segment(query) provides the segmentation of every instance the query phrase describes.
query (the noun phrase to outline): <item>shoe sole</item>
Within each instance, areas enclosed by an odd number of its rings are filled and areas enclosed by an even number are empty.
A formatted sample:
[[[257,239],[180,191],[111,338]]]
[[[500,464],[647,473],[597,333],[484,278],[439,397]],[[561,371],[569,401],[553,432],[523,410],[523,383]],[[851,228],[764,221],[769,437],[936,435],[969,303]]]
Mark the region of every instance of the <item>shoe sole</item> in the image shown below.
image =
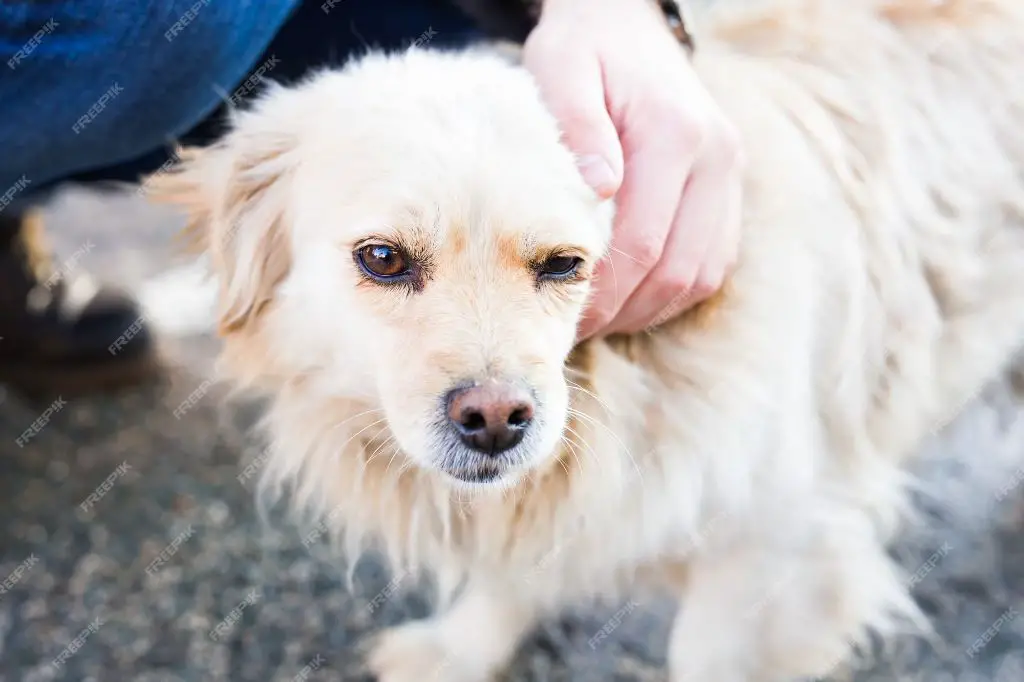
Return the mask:
[[[166,366],[155,353],[140,353],[133,356],[124,356],[88,363],[84,362],[65,365],[56,365],[52,363],[27,363],[0,366],[0,383],[32,402],[52,401],[58,397],[71,398],[94,394],[104,394],[155,383],[166,375]]]

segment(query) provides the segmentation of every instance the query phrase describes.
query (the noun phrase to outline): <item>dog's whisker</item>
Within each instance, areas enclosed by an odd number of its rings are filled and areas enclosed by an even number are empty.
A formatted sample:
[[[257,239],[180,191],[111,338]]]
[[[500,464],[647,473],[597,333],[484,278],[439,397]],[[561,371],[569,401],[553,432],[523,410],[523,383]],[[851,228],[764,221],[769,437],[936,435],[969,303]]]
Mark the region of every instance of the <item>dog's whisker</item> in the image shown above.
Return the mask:
[[[413,464],[412,459],[404,458],[401,463],[398,470],[397,475],[400,477],[403,473],[411,468]],[[396,446],[396,456],[398,453],[398,449]]]
[[[584,420],[589,424],[599,426],[607,430],[625,451],[629,454],[629,449],[614,430],[609,426],[600,420],[580,409],[570,407],[567,411],[569,415],[577,417]]]
[[[362,468],[363,472],[381,452],[386,447],[394,441],[397,448],[397,443],[395,437],[391,435],[381,443],[373,453],[363,463]]]
[[[379,413],[384,414],[384,410],[379,408],[375,408],[373,409],[367,410],[351,416],[340,422],[331,426],[329,431],[332,432],[339,429],[350,422],[361,417],[375,413]]]
[[[613,260],[609,259],[608,263],[611,271],[612,279],[612,289],[615,297],[614,300],[614,305],[615,309],[618,309],[620,305],[619,296],[619,289],[617,283],[617,278]],[[633,260],[632,256],[620,251],[620,253]]]
[[[577,437],[579,441],[578,444],[589,450],[592,455],[594,460],[599,468],[602,472],[602,476],[606,474],[600,457],[596,451],[582,435],[570,426],[566,425],[565,428],[568,432]]]
[[[578,467],[582,470],[584,469],[583,460],[583,456],[579,453],[578,446],[588,447],[594,455],[593,459],[595,462],[600,477],[603,479],[609,476],[609,471],[604,462],[597,456],[592,447],[584,440],[581,442],[567,438],[566,441],[570,446],[570,452],[574,458]],[[573,431],[576,436],[582,438],[577,432]]]
[[[381,435],[383,433],[389,429],[389,425],[385,424],[372,436],[366,440],[366,445],[367,447],[376,441]],[[384,442],[388,442],[391,438],[390,434],[389,436]]]
[[[631,462],[635,470],[640,481],[641,489],[644,489],[644,484],[642,471],[638,463],[629,448],[617,433],[609,426],[582,411],[570,408],[569,413],[574,416],[578,417],[585,420],[589,423],[605,429],[620,446]]]
[[[367,425],[349,437],[337,450],[337,456],[341,456],[348,444],[369,428],[386,421],[386,417],[377,420]]]
[[[584,394],[592,398],[610,416],[614,413],[613,412],[606,402],[598,396],[592,391],[566,378],[566,380],[568,387]]]
[[[576,461],[578,467],[582,470],[583,466],[575,450],[574,444],[566,436],[562,435],[561,440],[567,447],[570,453]],[[568,468],[562,458],[559,458],[559,462],[565,471],[567,475],[570,475]]]
[[[393,463],[395,458],[399,453],[400,449],[396,446],[393,450],[390,458],[388,464],[385,469],[385,475],[389,471],[391,466]],[[400,466],[398,474],[399,475],[403,472]]]
[[[610,245],[609,250],[611,252],[618,253],[626,258],[636,264],[641,265],[641,262],[637,258],[618,248]]]

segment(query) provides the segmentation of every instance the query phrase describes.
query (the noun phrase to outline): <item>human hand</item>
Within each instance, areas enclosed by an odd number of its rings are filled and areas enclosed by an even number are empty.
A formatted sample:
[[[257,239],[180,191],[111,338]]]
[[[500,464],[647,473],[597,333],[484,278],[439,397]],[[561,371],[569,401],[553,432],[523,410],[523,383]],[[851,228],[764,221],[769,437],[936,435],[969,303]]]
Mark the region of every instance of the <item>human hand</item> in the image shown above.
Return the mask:
[[[562,126],[566,144],[576,153],[583,178],[605,199],[616,195],[617,209],[611,254],[598,265],[594,294],[579,331],[580,338],[617,332],[634,332],[657,325],[717,292],[736,260],[739,240],[742,158],[739,136],[698,79],[686,55],[654,3],[644,0],[546,0],[539,23],[524,45],[524,66],[532,73],[547,104]]]

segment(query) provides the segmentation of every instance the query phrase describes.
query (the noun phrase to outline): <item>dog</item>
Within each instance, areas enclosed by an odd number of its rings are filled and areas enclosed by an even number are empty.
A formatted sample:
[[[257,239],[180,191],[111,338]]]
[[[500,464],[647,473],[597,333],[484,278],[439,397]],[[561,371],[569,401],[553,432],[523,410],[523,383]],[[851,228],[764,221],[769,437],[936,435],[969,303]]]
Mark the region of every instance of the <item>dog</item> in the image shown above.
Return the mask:
[[[742,248],[734,272],[719,295],[642,333],[574,343],[596,263],[609,247],[614,206],[588,189],[526,70],[487,48],[371,54],[290,87],[275,87],[234,118],[230,132],[210,148],[186,150],[178,168],[150,179],[151,194],[182,208],[219,286],[218,323],[224,372],[237,387],[270,397],[265,422],[272,447],[260,471],[263,496],[287,495],[296,510],[329,520],[348,556],[377,549],[400,571],[429,572],[441,596],[438,616],[390,629],[377,638],[367,662],[379,680],[481,682],[499,673],[536,620],[595,594],[615,599],[638,586],[669,590],[682,601],[670,635],[667,664],[672,682],[775,682],[828,675],[856,658],[871,634],[887,637],[927,628],[885,546],[908,512],[907,458],[1010,362],[1024,341],[1024,92],[1024,5],[1012,0],[767,0],[721,4],[698,16],[694,69],[741,133],[745,154]]]

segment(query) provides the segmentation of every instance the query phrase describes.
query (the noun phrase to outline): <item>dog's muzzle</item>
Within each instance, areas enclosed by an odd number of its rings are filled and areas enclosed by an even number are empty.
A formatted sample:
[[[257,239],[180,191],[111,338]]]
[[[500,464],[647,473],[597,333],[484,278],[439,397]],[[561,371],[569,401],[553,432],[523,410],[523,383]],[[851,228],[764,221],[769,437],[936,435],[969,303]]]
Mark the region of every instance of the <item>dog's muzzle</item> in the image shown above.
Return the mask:
[[[490,458],[496,457],[512,449],[522,441],[533,421],[535,406],[532,396],[523,388],[510,382],[495,380],[489,380],[483,383],[453,389],[446,398],[448,426],[464,446],[470,450]]]

